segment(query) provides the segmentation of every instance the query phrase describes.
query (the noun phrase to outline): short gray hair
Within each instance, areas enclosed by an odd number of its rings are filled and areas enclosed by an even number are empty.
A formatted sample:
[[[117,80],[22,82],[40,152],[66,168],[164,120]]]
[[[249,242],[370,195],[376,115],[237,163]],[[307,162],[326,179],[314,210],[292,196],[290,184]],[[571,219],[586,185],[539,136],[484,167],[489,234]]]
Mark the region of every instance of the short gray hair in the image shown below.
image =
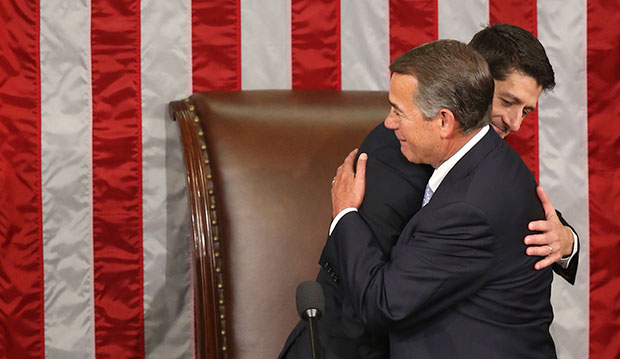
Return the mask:
[[[465,44],[455,40],[438,40],[417,47],[398,57],[390,66],[390,70],[395,73],[410,75],[416,78],[418,82],[417,89],[413,97],[413,102],[421,111],[426,120],[430,120],[436,116],[442,108],[449,109],[460,124],[461,132],[467,133],[475,129],[480,128],[489,123],[491,119],[491,107],[494,89],[494,83],[487,63],[482,56]]]

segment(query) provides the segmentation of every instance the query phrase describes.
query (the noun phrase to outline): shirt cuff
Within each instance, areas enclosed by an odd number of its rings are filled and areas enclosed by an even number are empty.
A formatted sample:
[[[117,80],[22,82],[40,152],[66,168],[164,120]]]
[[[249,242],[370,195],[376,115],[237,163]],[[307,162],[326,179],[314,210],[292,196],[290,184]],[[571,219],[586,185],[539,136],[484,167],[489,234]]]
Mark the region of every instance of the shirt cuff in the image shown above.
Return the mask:
[[[346,214],[353,211],[357,212],[357,208],[353,207],[348,207],[339,212],[333,220],[332,220],[329,231],[329,235],[331,235],[335,227],[340,219]]]
[[[577,241],[578,241],[576,233],[571,229],[571,232],[573,236],[573,247],[570,255],[566,256],[567,257],[562,257],[558,263],[562,268],[567,269],[569,265],[570,262],[576,253],[577,251]]]

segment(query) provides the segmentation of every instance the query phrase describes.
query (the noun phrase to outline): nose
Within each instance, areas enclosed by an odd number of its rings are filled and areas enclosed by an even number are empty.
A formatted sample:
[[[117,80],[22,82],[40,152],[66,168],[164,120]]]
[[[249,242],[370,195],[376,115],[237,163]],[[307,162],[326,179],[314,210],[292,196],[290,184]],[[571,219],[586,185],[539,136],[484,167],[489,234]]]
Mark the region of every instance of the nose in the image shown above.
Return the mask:
[[[519,130],[523,120],[523,109],[519,108],[516,108],[511,110],[508,114],[508,116],[503,117],[503,121],[507,126],[511,132],[515,132]]]
[[[384,122],[385,127],[389,129],[394,130],[398,128],[398,119],[396,115],[394,113],[393,109],[390,109],[390,111],[387,116]]]

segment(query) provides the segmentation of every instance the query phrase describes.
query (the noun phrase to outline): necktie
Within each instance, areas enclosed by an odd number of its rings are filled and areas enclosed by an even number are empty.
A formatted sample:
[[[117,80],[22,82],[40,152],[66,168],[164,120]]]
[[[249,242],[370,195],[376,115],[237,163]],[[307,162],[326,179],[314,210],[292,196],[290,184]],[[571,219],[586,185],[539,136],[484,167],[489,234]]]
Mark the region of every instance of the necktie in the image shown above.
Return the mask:
[[[429,185],[427,184],[425,188],[424,195],[423,199],[422,206],[423,207],[428,203],[433,195],[433,192]]]

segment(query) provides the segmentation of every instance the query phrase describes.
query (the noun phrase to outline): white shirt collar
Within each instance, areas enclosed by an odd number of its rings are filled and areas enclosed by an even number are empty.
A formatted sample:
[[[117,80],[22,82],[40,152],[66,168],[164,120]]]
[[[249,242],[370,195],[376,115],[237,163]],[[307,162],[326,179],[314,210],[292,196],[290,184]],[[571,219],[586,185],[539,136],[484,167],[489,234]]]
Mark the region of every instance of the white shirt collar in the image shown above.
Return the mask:
[[[428,182],[428,184],[433,192],[435,192],[443,180],[449,172],[464,155],[485,136],[488,131],[490,126],[486,125],[480,130],[463,146],[454,154],[450,158],[444,162],[437,168],[434,171]]]

